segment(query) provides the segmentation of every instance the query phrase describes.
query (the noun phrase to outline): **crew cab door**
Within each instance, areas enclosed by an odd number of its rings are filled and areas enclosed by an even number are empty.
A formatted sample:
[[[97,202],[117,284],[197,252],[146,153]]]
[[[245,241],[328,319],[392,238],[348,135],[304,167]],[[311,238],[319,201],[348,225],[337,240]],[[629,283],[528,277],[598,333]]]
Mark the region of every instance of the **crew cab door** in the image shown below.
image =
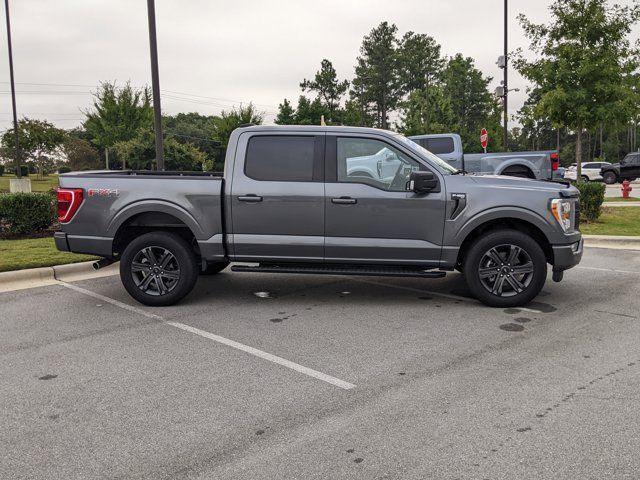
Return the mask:
[[[374,135],[346,135],[328,135],[326,144],[325,199],[326,216],[325,223],[325,260],[329,262],[385,264],[407,264],[437,266],[440,260],[445,211],[445,194],[442,179],[437,191],[419,195],[406,189],[410,173],[415,170],[430,170],[428,166],[415,159],[406,151]],[[350,168],[355,159],[378,152],[385,148],[395,155],[396,168],[392,175],[384,178],[376,178]]]
[[[233,258],[241,261],[276,260],[322,261],[324,253],[324,198],[323,167],[325,134],[274,132],[247,132],[240,135],[233,168],[230,202],[232,231],[230,245]]]

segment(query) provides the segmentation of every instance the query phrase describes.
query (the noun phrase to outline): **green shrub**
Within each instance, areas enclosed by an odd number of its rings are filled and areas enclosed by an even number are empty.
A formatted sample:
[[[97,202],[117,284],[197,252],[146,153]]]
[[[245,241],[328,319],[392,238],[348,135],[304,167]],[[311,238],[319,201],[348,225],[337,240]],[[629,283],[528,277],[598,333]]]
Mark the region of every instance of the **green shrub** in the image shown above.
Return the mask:
[[[8,233],[28,235],[33,234],[46,229],[52,226],[57,216],[54,196],[44,193],[13,193],[13,194],[0,194],[0,228]]]
[[[59,166],[58,173],[61,174],[68,173],[72,171],[70,167],[68,166],[61,166],[60,168]]]
[[[597,220],[600,215],[606,188],[605,184],[594,182],[580,182],[575,184],[580,192],[580,204],[581,218],[582,218],[589,222]]]

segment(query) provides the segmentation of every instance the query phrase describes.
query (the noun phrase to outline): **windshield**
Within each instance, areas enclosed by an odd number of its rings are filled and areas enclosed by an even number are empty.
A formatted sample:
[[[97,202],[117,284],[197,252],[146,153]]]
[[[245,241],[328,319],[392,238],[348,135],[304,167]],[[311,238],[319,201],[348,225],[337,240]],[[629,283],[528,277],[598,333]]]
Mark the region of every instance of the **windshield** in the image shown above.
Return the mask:
[[[443,170],[445,174],[449,174],[456,173],[458,170],[428,150],[424,148],[410,139],[403,136],[399,134],[394,134],[394,137],[402,142],[406,146],[415,152],[426,158],[438,166]]]

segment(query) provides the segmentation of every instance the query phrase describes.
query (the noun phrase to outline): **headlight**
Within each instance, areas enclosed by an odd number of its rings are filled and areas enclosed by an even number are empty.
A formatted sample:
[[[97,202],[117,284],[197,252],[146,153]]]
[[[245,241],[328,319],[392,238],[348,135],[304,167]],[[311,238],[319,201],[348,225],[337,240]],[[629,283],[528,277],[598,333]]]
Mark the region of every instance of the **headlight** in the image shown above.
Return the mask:
[[[550,207],[552,214],[563,230],[564,232],[568,232],[571,228],[571,214],[572,204],[569,200],[559,199],[553,199],[551,202]]]

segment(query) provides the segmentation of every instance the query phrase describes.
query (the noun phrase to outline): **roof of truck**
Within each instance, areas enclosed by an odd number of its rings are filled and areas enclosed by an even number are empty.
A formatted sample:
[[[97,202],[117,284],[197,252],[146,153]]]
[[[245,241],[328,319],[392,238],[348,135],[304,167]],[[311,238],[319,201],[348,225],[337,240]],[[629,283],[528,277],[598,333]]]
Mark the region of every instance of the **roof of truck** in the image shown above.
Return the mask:
[[[242,131],[293,131],[316,132],[328,132],[351,133],[384,133],[392,135],[396,135],[396,133],[389,130],[365,127],[343,126],[331,126],[309,125],[253,125],[255,126],[239,127]]]

